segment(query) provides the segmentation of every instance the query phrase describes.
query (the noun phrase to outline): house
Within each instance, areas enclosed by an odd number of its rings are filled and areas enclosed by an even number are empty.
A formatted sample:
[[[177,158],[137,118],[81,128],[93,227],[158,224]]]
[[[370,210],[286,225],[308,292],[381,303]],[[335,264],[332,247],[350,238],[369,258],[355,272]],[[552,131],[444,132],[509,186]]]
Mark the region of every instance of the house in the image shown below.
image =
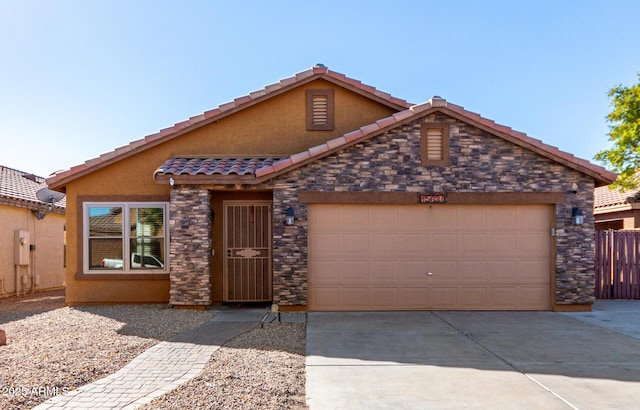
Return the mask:
[[[640,230],[640,188],[633,189],[623,192],[616,188],[612,188],[608,186],[595,188],[594,213],[596,230]]]
[[[285,309],[340,310],[460,309],[465,310],[588,310],[594,299],[594,242],[593,189],[613,182],[615,174],[437,97],[416,106],[319,65],[50,177],[49,187],[67,194],[68,263],[67,268],[67,300],[70,305],[133,302],[167,302],[175,306],[201,307],[231,302],[268,301]],[[572,224],[576,210],[585,215],[584,224]],[[145,263],[144,256],[151,256],[162,263]]]
[[[8,296],[36,291],[63,287],[65,283],[65,261],[64,257],[65,243],[65,200],[58,202],[49,210],[47,205],[35,197],[38,190],[46,187],[44,178],[0,165],[0,237],[4,239],[0,245],[0,297]]]

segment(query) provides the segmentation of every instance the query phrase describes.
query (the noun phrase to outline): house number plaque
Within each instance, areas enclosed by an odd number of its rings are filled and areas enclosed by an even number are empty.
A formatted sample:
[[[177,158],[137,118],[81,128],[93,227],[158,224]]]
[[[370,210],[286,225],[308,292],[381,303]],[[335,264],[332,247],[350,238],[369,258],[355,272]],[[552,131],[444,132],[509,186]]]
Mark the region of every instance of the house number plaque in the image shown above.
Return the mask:
[[[419,198],[420,202],[420,203],[427,204],[441,203],[445,203],[445,196],[444,194],[432,193],[428,193],[426,194],[420,194]]]

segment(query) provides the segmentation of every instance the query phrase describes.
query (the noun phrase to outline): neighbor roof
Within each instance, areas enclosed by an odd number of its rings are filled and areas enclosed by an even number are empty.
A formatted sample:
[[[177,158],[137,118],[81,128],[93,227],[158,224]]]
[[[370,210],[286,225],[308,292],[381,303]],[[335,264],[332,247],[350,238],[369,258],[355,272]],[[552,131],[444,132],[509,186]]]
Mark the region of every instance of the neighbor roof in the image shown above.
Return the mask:
[[[252,173],[215,175],[190,171],[186,172],[179,168],[169,169],[163,165],[153,175],[158,182],[167,183],[171,177],[178,183],[246,183],[255,184],[282,174],[382,133],[431,113],[440,112],[463,121],[562,164],[595,178],[596,186],[607,185],[616,180],[616,174],[545,143],[539,140],[483,117],[438,97],[434,97],[427,102],[414,106],[339,137],[304,151],[279,160],[270,165],[266,164]],[[188,158],[181,158],[180,163],[188,163]],[[170,163],[179,163],[178,158],[173,158]],[[216,161],[214,157],[209,161]]]
[[[334,71],[329,70],[326,66],[319,64],[311,68],[256,91],[193,117],[126,145],[92,159],[66,170],[57,173],[47,178],[47,182],[52,189],[62,188],[66,183],[103,167],[200,127],[204,126],[239,111],[304,84],[320,79],[328,81],[371,99],[398,111],[409,108],[411,104],[406,101],[392,96],[373,87]]]
[[[39,210],[43,209],[47,204],[37,199],[36,193],[39,189],[47,187],[44,178],[25,172],[20,171],[10,168],[4,166],[0,166],[0,202],[1,204]],[[55,204],[54,209],[60,212],[64,212],[66,205],[65,199]]]
[[[607,212],[624,210],[625,209],[630,209],[635,206],[640,194],[640,187],[635,189],[622,192],[618,189],[613,189],[608,186],[604,186],[596,188],[595,193],[594,208],[598,210]]]

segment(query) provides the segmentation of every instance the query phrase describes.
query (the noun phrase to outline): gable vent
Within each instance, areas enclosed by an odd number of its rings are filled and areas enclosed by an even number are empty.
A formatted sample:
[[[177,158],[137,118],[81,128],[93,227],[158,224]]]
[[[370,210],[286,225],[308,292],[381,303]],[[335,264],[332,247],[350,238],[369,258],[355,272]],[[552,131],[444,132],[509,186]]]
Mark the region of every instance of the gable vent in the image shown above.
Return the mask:
[[[434,166],[441,166],[449,164],[449,143],[450,139],[449,132],[449,125],[445,123],[423,123],[421,127],[421,162],[423,165]]]
[[[312,95],[312,122],[314,126],[322,126],[328,124],[328,99],[326,95]]]
[[[307,130],[334,130],[334,115],[333,111],[334,107],[333,100],[334,95],[332,89],[309,89],[307,92]]]
[[[427,129],[426,136],[426,141],[427,161],[441,161],[443,158],[443,129],[432,129]]]

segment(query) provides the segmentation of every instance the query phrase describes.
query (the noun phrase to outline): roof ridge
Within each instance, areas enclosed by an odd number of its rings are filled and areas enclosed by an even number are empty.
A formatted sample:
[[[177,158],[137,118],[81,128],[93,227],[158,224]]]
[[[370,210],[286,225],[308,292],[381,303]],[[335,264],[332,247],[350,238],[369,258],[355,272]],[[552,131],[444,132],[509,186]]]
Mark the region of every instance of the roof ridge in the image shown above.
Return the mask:
[[[37,178],[42,179],[44,183],[45,178],[41,176],[34,174],[33,173],[20,170],[10,167],[4,165],[0,165],[0,169],[1,168],[11,171],[17,172],[24,175],[32,175]]]
[[[46,178],[47,183],[54,184],[75,174],[103,164],[115,158],[129,153],[139,148],[172,136],[190,127],[201,125],[206,125],[206,121],[234,110],[243,108],[248,104],[255,102],[283,89],[316,77],[326,76],[337,81],[356,88],[366,93],[387,101],[394,105],[408,108],[412,105],[405,100],[400,99],[362,82],[351,78],[341,73],[331,70],[322,64],[317,64],[312,67],[251,92],[221,104],[216,107],[161,129],[161,130],[132,141],[127,144],[89,159],[68,169],[59,171]]]
[[[509,136],[514,139],[524,143],[524,147],[530,150],[534,147],[548,154],[547,155],[534,151],[557,162],[563,163],[562,160],[579,167],[585,168],[597,175],[601,182],[611,182],[615,180],[617,175],[601,166],[594,164],[587,160],[575,156],[556,147],[545,143],[540,140],[484,117],[479,114],[466,110],[461,106],[449,103],[446,99],[435,96],[426,102],[413,105],[406,110],[395,113],[388,117],[384,118],[326,142],[310,148],[305,151],[283,158],[272,165],[256,170],[256,177],[263,177],[292,166],[303,160],[318,159],[332,151],[347,146],[355,140],[361,140],[377,135],[379,131],[387,129],[406,121],[410,121],[429,110],[457,113],[468,120]]]

